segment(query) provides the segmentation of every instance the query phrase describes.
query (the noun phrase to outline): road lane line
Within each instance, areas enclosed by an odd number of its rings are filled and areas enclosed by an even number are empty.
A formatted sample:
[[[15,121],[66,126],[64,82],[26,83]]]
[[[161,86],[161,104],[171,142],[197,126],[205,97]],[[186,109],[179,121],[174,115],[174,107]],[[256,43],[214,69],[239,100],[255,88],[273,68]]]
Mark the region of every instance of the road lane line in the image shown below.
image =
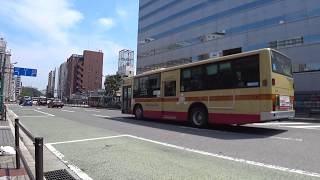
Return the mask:
[[[21,118],[31,118],[44,117],[49,117],[47,115],[45,116],[38,116],[34,115],[36,116],[18,116]]]
[[[85,109],[86,112],[101,112],[98,110],[89,110]]]
[[[111,118],[111,116],[102,115],[96,114],[92,114],[93,116],[105,118]]]
[[[283,127],[293,128],[302,129],[307,129],[320,130],[319,127],[320,129],[320,125],[317,125],[313,126],[280,126]]]
[[[68,112],[72,113],[76,111],[66,110],[62,109],[61,111]]]
[[[124,134],[122,135],[109,136],[96,138],[82,139],[78,140],[64,141],[60,142],[48,143],[46,144],[53,145],[62,144],[71,143],[80,142],[91,141],[105,139],[117,138],[122,137],[126,137],[129,135]]]
[[[54,117],[55,115],[48,113],[38,110],[34,109],[34,111],[44,114],[45,114],[49,116]]]
[[[175,145],[170,144],[158,141],[155,141],[153,140],[140,137],[131,135],[126,135],[129,137],[157,144],[173,148],[186,151],[195,153],[208,156],[219,158],[232,161],[248,164],[261,167],[278,170],[281,171],[293,173],[309,176],[316,177],[320,177],[320,174],[318,173],[305,171],[303,170],[288,168],[275,165],[260,163],[262,162],[257,162],[243,159],[231,157],[229,156],[221,155],[207,152],[193,149]]]
[[[73,164],[69,162],[66,160],[64,160],[64,155],[55,148],[50,144],[45,144],[46,147],[59,159],[68,167],[79,177],[81,178],[79,179],[88,180],[94,180],[79,168]]]
[[[304,139],[294,138],[281,137],[276,136],[272,137],[268,137],[274,139],[286,140],[293,141],[297,141],[302,142],[303,140]]]
[[[307,125],[312,123],[302,122],[275,122],[273,123],[254,123],[251,125],[259,125],[264,126],[279,125]]]
[[[128,137],[152,143],[162,145],[168,147],[186,151],[199,154],[213,157],[242,163],[265,168],[277,170],[290,173],[294,173],[309,176],[316,177],[320,177],[320,173],[311,172],[303,170],[295,169],[268,164],[237,158],[232,157],[213,153],[211,153],[203,151],[175,145],[158,141],[153,140],[136,136],[132,135],[128,135],[124,134],[124,135],[109,136],[105,137],[87,139],[68,141],[51,143],[47,143],[46,146],[50,146],[58,144],[73,143],[77,142],[92,141],[96,140],[107,139],[123,137]]]

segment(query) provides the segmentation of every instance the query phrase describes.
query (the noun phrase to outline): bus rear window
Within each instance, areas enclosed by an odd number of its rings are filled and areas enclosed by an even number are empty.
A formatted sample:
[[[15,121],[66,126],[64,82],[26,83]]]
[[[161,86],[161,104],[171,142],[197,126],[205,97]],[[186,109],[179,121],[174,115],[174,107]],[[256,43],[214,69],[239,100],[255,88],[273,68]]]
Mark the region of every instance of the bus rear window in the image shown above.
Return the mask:
[[[273,50],[271,56],[272,64],[272,68],[273,72],[287,76],[292,77],[292,69],[291,60],[287,57],[281,54],[274,51]]]

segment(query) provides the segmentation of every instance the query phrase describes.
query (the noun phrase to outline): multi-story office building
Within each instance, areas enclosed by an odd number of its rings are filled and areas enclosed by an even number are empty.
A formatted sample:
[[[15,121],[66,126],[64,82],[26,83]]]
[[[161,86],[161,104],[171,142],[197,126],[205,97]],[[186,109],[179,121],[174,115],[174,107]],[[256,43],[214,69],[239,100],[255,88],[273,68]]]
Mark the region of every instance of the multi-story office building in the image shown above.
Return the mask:
[[[134,75],[134,51],[126,49],[122,49],[124,50],[119,51],[118,68],[117,74],[123,77],[130,77]]]
[[[72,94],[80,93],[84,93],[90,91],[94,91],[98,90],[102,88],[102,82],[103,60],[103,52],[99,51],[98,52],[94,51],[85,50],[82,55],[73,54],[66,60],[68,61],[64,63],[60,66],[59,75],[59,80],[58,84],[63,98],[70,98]]]
[[[13,76],[13,89],[14,93],[13,97],[13,101],[16,101],[19,97],[21,93],[22,89],[22,85],[21,76]]]
[[[48,75],[48,79],[47,92],[46,91],[47,97],[52,98],[50,97],[55,97],[55,85],[56,69],[55,69],[51,71],[50,71]]]
[[[68,66],[67,62],[65,62],[61,64],[59,68],[58,75],[58,85],[57,89],[58,97],[61,99],[65,99],[67,96],[67,84],[68,70]]]
[[[11,51],[9,50],[7,50],[7,42],[2,38],[0,38],[0,70],[1,74],[0,77],[0,81],[3,81],[3,95],[4,101],[9,101],[13,99],[13,93],[12,95],[13,89],[13,64],[11,64]]]
[[[139,14],[138,37],[137,73],[152,69],[196,61],[229,54],[253,50],[261,48],[274,48],[288,55],[292,59],[294,72],[312,71],[316,71],[320,70],[320,55],[318,52],[320,48],[320,8],[318,0],[208,0],[168,0],[164,1],[156,0],[140,0]],[[297,93],[309,90],[308,83],[301,84],[304,82],[310,82],[320,77],[320,72],[313,72],[311,75],[307,73],[299,74],[299,80],[295,82]],[[320,93],[320,89],[313,91],[313,93]]]

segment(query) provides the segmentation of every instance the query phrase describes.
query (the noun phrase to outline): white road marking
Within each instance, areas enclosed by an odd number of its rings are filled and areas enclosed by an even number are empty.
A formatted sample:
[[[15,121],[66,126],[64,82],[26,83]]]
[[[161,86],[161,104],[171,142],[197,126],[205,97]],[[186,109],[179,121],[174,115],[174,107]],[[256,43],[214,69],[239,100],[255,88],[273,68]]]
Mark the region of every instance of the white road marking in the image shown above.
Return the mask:
[[[293,141],[297,141],[302,142],[303,140],[304,139],[294,138],[290,138],[284,137],[272,136],[274,137],[270,137],[268,138],[275,139],[286,140]]]
[[[38,108],[36,109],[41,110],[43,108]]]
[[[46,143],[52,145],[61,144],[71,143],[80,142],[91,141],[105,139],[109,139],[114,138],[125,137],[129,135],[127,135],[123,134],[125,135],[121,135],[109,136],[96,138],[82,139],[78,140],[64,141],[60,142],[48,143]]]
[[[90,177],[84,172],[79,168],[66,160],[64,160],[64,155],[57,150],[50,144],[45,144],[45,145],[53,154],[57,156],[58,160],[59,159],[68,167],[79,177],[81,178],[79,179],[86,180],[94,180]]]
[[[237,158],[233,158],[233,157],[216,154],[198,150],[193,149],[175,145],[170,144],[152,140],[144,138],[131,135],[128,135],[128,137],[130,137],[148,142],[150,142],[161,145],[177,149],[195,153],[208,156],[219,158],[232,161],[243,163],[266,168],[273,169],[281,171],[299,174],[303,175],[316,177],[320,177],[320,174],[318,173],[310,172],[302,170],[288,168],[274,165],[266,164],[258,162],[248,160]]]
[[[294,128],[303,129],[307,129],[320,130],[320,125],[317,125],[313,126],[281,126],[283,127]]]
[[[96,114],[92,114],[93,116],[105,118],[111,118],[111,116],[101,115]]]
[[[72,113],[76,111],[66,110],[62,109],[61,111],[68,112]]]
[[[98,110],[94,110],[96,109],[90,110],[85,109],[86,112],[101,112]]]
[[[70,108],[77,109],[81,109],[77,107],[72,107]]]
[[[45,114],[52,117],[55,116],[55,115],[48,113],[38,110],[33,109],[35,110],[34,111],[44,114]]]
[[[52,143],[47,143],[46,146],[51,148],[51,151],[55,150],[59,156],[63,158],[64,156],[54,148],[53,147],[52,145],[59,144],[71,143],[89,141],[114,138],[124,137],[128,137],[152,143],[162,145],[168,147],[186,151],[203,155],[218,158],[242,163],[260,167],[277,170],[290,173],[294,173],[309,176],[316,177],[320,177],[320,173],[311,172],[303,170],[295,169],[268,164],[243,159],[239,158],[236,158],[228,156],[212,153],[207,152],[203,151],[175,145],[158,141],[153,140],[136,136],[132,135],[127,135],[123,135],[111,136],[98,138],[84,139],[80,140],[68,141]]]
[[[279,125],[305,125],[310,124],[312,123],[300,122],[276,122],[272,123],[254,123],[251,125],[259,125],[264,126]]]
[[[45,116],[38,116],[34,115],[36,116],[18,116],[21,118],[31,118],[44,117],[49,117],[47,115]]]

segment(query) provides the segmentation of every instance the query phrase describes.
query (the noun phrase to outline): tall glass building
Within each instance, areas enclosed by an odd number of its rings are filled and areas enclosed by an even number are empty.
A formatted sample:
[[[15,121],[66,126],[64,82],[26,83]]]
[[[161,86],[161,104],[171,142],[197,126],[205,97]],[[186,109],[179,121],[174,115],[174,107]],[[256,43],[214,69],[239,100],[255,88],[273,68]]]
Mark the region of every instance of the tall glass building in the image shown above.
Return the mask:
[[[201,60],[225,55],[268,47],[276,49],[288,55],[293,60],[293,69],[297,76],[295,84],[297,94],[320,94],[320,0],[140,0],[139,15],[137,59],[137,74],[148,70]],[[314,83],[316,79],[319,83]]]

